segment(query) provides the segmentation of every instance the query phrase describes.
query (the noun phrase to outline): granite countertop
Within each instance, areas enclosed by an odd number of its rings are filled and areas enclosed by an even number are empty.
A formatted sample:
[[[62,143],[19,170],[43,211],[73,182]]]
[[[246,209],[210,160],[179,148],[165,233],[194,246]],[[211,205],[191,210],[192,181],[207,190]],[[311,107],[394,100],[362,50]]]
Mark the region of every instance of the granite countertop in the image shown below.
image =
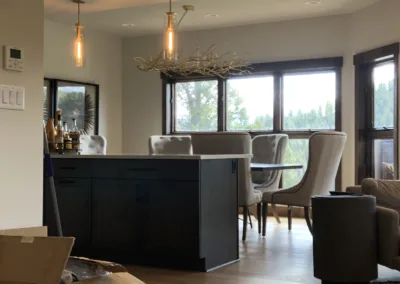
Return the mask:
[[[62,155],[54,154],[50,157],[58,159],[72,159],[70,158],[77,159],[164,159],[187,160],[200,160],[223,159],[233,159],[248,158],[252,158],[252,154],[232,154],[220,155],[222,154],[214,155],[200,155],[196,154],[192,155],[184,154],[175,154],[157,155],[135,154],[119,154],[113,155],[115,154],[105,155],[67,155],[69,154]]]

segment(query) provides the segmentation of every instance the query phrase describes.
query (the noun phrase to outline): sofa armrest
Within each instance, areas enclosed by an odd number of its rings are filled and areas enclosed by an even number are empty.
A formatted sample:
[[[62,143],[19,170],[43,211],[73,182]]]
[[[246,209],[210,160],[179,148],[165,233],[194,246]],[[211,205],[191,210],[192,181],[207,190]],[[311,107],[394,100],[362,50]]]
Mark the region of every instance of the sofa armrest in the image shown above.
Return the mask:
[[[378,251],[377,256],[379,264],[386,266],[390,268],[394,268],[394,259],[400,255],[400,251],[399,244],[400,240],[399,219],[399,215],[397,211],[387,208],[378,206],[376,211],[377,221],[377,229]]]
[[[346,192],[352,193],[361,194],[362,190],[361,189],[361,185],[353,185],[355,186],[350,186],[346,188]]]

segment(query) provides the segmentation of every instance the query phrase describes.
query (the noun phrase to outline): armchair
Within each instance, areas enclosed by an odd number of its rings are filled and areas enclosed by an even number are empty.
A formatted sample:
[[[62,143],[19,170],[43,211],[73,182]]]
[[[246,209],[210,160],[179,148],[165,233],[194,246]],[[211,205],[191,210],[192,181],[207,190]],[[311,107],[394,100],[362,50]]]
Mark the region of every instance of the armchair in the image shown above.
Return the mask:
[[[378,249],[377,255],[379,264],[400,271],[400,225],[399,221],[400,205],[400,181],[382,180],[377,180],[370,178],[363,180],[361,187],[361,192],[364,194],[372,195],[376,197],[377,209],[377,227]]]

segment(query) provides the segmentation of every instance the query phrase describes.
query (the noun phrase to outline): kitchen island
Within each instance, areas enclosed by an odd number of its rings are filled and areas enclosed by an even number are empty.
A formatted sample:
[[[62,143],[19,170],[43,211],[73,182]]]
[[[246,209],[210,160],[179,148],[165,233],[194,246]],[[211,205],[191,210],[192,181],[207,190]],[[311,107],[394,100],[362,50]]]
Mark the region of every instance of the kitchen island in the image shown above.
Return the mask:
[[[208,271],[239,260],[238,241],[237,159],[249,158],[249,155],[137,155],[69,156],[57,155],[52,157],[57,194],[61,220],[64,236],[74,236],[76,240],[72,255],[108,260],[122,263],[202,271]],[[44,204],[44,225],[48,226],[49,235],[56,235],[56,228],[48,189],[45,185]]]

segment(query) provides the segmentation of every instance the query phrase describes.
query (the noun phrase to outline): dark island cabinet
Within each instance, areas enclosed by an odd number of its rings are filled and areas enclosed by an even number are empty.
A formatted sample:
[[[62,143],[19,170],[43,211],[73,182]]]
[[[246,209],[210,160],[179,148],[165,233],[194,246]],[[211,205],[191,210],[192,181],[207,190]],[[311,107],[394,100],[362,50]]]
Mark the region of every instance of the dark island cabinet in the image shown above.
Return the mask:
[[[64,236],[71,237],[75,237],[75,242],[72,253],[88,254],[87,248],[91,245],[91,219],[92,215],[91,202],[91,179],[87,178],[56,178],[55,180],[56,192],[59,203],[59,209],[62,227]],[[56,224],[55,221],[50,193],[48,188],[45,184],[44,205],[44,225],[48,226],[48,234],[51,236],[57,236]]]
[[[73,255],[96,258],[128,264],[135,264],[171,268],[206,271],[238,260],[237,181],[237,159],[192,160],[122,159],[109,159],[105,158],[53,158],[55,171],[56,189],[64,236],[72,236],[76,238]],[[48,226],[50,235],[57,235],[49,192],[45,186],[44,209],[44,225]]]

